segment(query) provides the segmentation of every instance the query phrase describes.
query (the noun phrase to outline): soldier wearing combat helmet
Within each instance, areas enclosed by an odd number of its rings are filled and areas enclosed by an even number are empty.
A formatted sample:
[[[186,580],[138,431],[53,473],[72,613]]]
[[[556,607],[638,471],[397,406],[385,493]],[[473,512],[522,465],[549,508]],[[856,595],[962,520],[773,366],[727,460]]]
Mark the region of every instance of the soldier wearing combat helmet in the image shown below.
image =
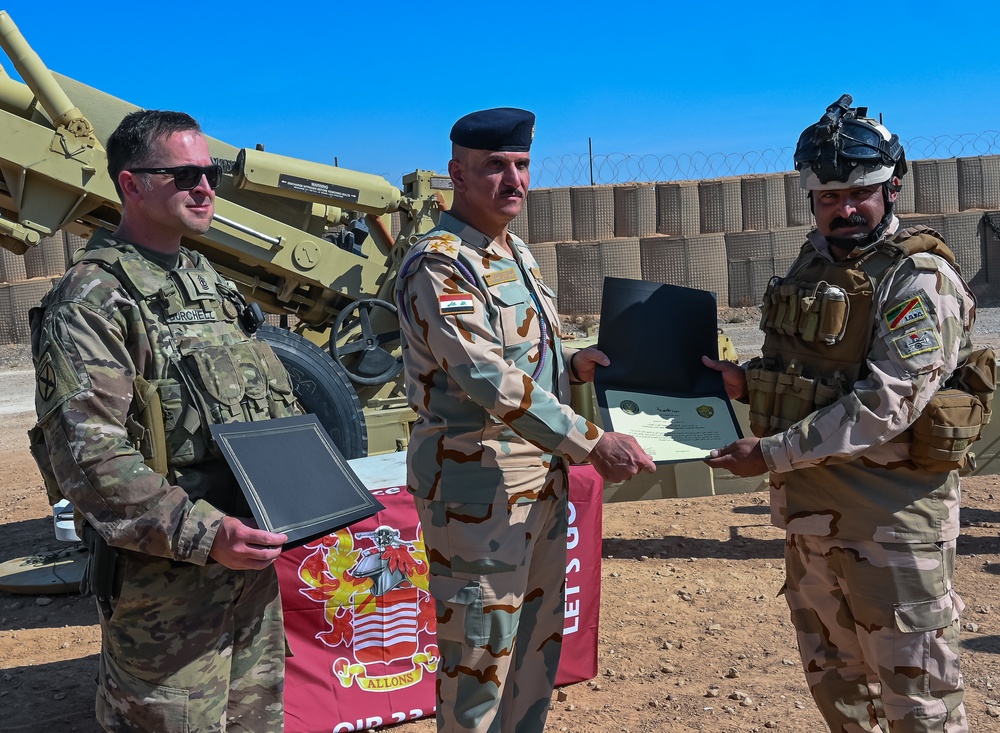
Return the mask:
[[[568,407],[570,380],[592,380],[596,363],[608,364],[606,356],[593,348],[574,353],[562,349],[554,297],[528,248],[506,228],[521,209],[527,192],[534,114],[519,109],[503,108],[472,113],[459,120],[452,129],[453,154],[449,169],[455,192],[453,209],[442,214],[438,227],[414,245],[400,269],[397,288],[408,399],[417,415],[407,452],[408,488],[413,494],[430,562],[429,588],[437,603],[437,636],[441,657],[437,675],[437,722],[439,731],[542,733],[561,649],[566,558],[568,462],[590,460],[601,474],[618,481],[655,466],[631,437],[604,432]]]
[[[705,363],[722,372],[731,397],[749,400],[753,436],[713,452],[707,463],[743,476],[770,472],[772,523],[786,530],[786,596],[809,688],[831,731],[967,731],[957,645],[962,602],[952,586],[956,539],[959,532],[959,474],[973,466],[968,450],[989,410],[995,365],[991,351],[972,348],[976,303],[941,235],[925,227],[902,229],[893,209],[907,168],[899,139],[844,95],[799,140],[794,159],[817,223],[787,274],[770,282],[762,303],[763,355],[742,367],[705,358]]]

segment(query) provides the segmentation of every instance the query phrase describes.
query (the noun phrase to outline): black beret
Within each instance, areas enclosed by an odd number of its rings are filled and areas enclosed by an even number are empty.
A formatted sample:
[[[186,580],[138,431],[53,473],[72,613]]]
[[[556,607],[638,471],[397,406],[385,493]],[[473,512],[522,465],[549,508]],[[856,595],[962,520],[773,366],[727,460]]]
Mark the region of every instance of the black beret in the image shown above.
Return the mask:
[[[530,150],[534,132],[535,114],[525,110],[505,107],[473,112],[463,117],[456,122],[451,131],[450,138],[452,142],[465,148],[505,152],[526,152]]]

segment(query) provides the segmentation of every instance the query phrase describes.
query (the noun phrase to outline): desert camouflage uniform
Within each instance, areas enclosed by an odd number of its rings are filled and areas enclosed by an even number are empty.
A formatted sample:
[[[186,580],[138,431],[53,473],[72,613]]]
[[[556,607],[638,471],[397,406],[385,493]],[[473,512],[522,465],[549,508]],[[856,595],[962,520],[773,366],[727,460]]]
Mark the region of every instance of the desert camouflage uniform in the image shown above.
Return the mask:
[[[959,479],[957,471],[936,474],[921,470],[910,461],[907,428],[972,349],[971,334],[975,316],[975,300],[959,273],[940,256],[922,252],[902,259],[874,292],[869,319],[862,300],[850,306],[863,315],[848,319],[848,334],[869,333],[862,366],[847,394],[782,431],[760,440],[771,475],[772,522],[786,529],[787,598],[809,687],[832,731],[966,731],[962,684],[958,663],[958,618],[964,604],[952,588],[956,538],[959,532]],[[859,252],[835,264],[824,237],[814,230],[790,273],[823,264],[831,281],[837,268],[858,270]],[[786,336],[765,329],[764,357],[786,362],[794,347]],[[821,358],[813,361],[811,377],[832,377],[843,364]],[[921,235],[941,237],[928,229]],[[908,234],[889,235],[890,242]]]
[[[430,561],[430,589],[437,602],[437,636],[442,659],[438,672],[437,726],[441,731],[540,732],[544,726],[561,649],[566,553],[567,461],[584,461],[602,435],[600,429],[567,407],[570,377],[558,335],[559,321],[551,295],[526,245],[509,234],[513,257],[479,232],[444,213],[439,228],[420,240],[408,255],[397,282],[408,398],[417,415],[407,454],[408,488],[414,495]]]
[[[99,604],[103,639],[97,699],[98,722],[112,731],[281,731],[284,642],[277,578],[273,566],[261,571],[233,571],[209,559],[209,553],[225,513],[249,518],[249,509],[226,463],[210,452],[206,423],[293,415],[296,410],[287,377],[269,346],[246,335],[237,318],[241,304],[232,285],[218,276],[202,256],[182,249],[177,267],[168,272],[154,253],[145,253],[102,230],[94,234],[84,256],[44,300],[32,318],[42,320],[33,345],[38,381],[35,409],[60,492],[74,504],[81,533],[83,520],[120,552],[120,592],[110,604]],[[168,468],[165,478],[147,467],[149,437],[137,422],[134,382],[137,373],[159,388],[165,421]]]

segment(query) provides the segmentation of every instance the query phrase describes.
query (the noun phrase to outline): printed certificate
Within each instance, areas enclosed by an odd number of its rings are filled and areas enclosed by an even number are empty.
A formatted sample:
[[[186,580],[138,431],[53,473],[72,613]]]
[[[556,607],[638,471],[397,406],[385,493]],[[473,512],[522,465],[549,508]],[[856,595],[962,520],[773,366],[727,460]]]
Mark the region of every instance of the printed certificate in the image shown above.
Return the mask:
[[[706,459],[711,450],[727,445],[740,437],[727,401],[716,396],[678,397],[608,389],[606,393],[608,415],[615,430],[632,435],[655,462],[670,462]]]

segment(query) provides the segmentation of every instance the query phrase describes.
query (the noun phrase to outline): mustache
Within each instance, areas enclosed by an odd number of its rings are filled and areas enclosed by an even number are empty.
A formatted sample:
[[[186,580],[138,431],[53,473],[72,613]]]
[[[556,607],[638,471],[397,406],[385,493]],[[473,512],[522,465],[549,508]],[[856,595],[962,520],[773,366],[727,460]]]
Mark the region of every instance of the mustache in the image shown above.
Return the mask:
[[[515,196],[520,198],[524,198],[524,192],[519,188],[514,188],[508,187],[500,190],[500,196]]]
[[[869,223],[866,217],[856,212],[846,218],[842,217],[837,217],[831,221],[830,226],[831,231],[841,228],[849,228],[859,226],[864,226]]]

